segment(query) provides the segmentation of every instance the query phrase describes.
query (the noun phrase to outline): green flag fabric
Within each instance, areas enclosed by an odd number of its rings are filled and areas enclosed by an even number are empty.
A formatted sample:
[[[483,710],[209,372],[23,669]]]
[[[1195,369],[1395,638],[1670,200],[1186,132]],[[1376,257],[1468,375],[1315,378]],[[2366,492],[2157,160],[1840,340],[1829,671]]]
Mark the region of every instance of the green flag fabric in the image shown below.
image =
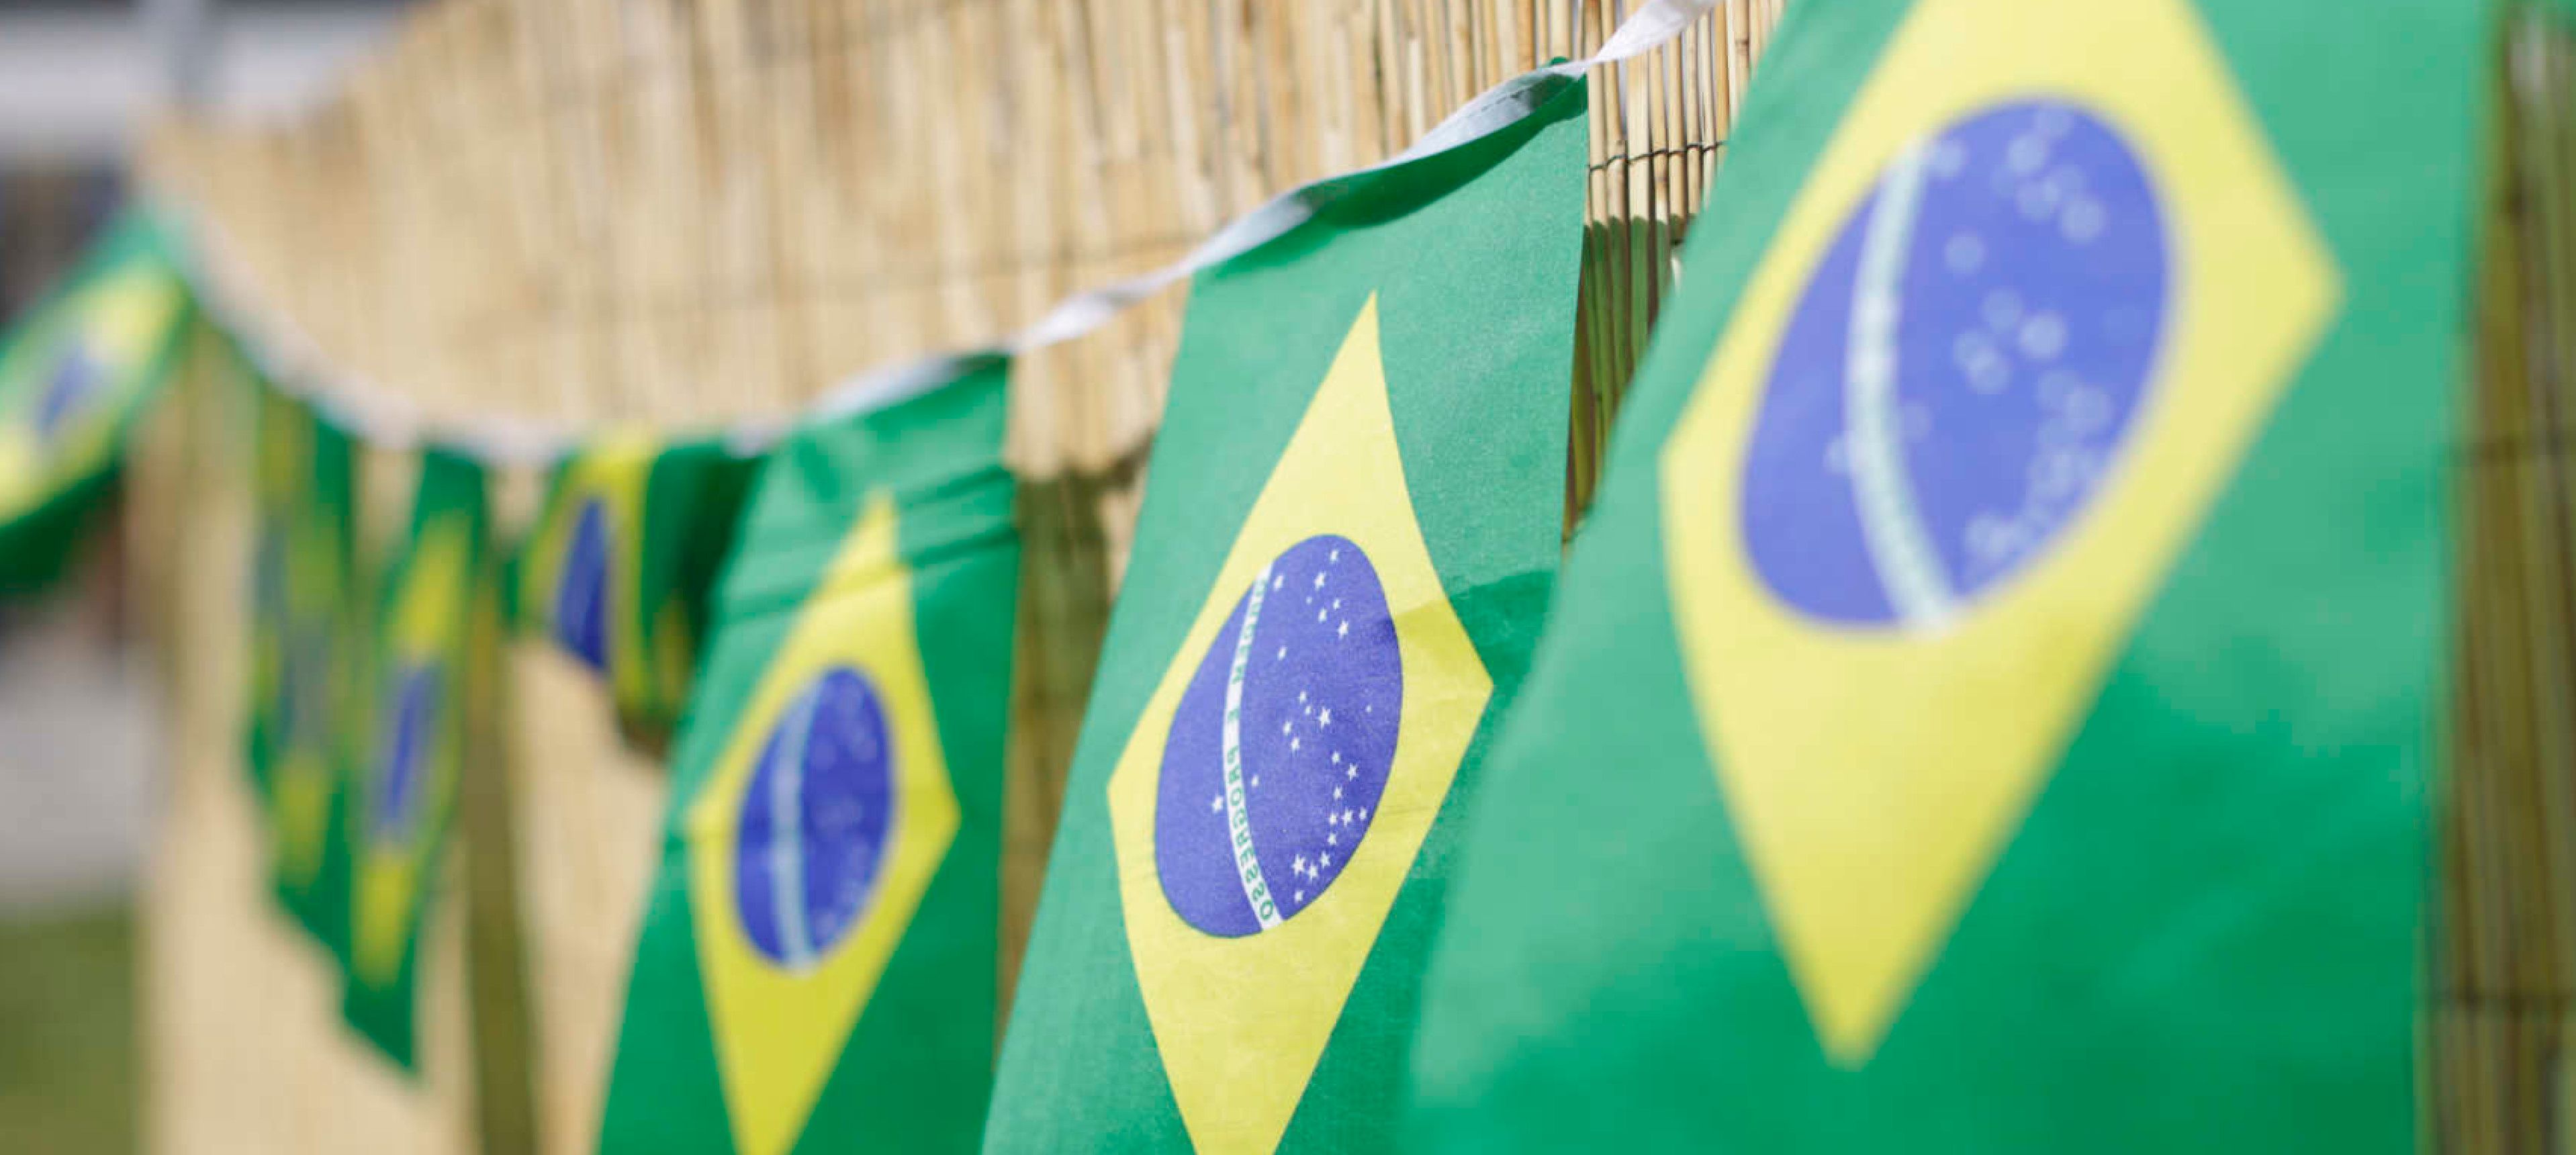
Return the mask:
[[[256,438],[248,767],[264,814],[272,877],[282,903],[310,933],[336,953],[345,951],[347,922],[346,845],[334,817],[349,756],[361,662],[360,581],[356,563],[355,445],[346,434],[306,406],[254,377]]]
[[[752,464],[712,439],[661,445],[648,433],[621,431],[602,436],[556,468],[543,511],[518,556],[518,616],[607,681],[620,719],[629,732],[655,745],[676,721],[690,689],[709,587],[726,551]]]
[[[145,402],[155,394],[177,359],[193,310],[158,227],[140,214],[129,214],[110,226],[70,276],[0,340],[0,594],[43,586],[62,570],[89,510],[103,497],[115,472],[126,431]]]
[[[990,361],[904,401],[800,429],[772,451],[751,490],[736,549],[719,580],[702,679],[674,742],[674,791],[663,855],[631,971],[600,1141],[603,1152],[961,1151],[974,1147],[990,1085],[995,1029],[1001,798],[1019,556],[1012,478],[1001,463],[1007,366]]]
[[[2429,759],[2448,623],[2446,497],[2486,16],[2477,2],[2349,8],[2316,2],[1846,0],[1795,6],[1772,46],[1619,429],[1596,513],[1577,540],[1546,640],[1477,812],[1425,994],[1412,1137],[1424,1151],[2400,1152],[2410,1148]]]
[[[1524,119],[1449,150],[1345,179],[1309,222],[1195,280],[1131,560],[1106,641],[1004,1047],[984,1149],[991,1152],[1382,1151],[1395,1137],[1423,958],[1442,913],[1451,851],[1490,730],[1522,676],[1558,562],[1586,151],[1584,90],[1573,81]]]
[[[408,536],[384,571],[373,650],[360,679],[364,734],[339,812],[346,840],[348,910],[345,1018],[400,1066],[413,1067],[419,941],[437,891],[462,772],[475,751],[471,738],[489,716],[499,628],[499,582],[489,541],[486,473],[479,464],[445,450],[424,450]]]

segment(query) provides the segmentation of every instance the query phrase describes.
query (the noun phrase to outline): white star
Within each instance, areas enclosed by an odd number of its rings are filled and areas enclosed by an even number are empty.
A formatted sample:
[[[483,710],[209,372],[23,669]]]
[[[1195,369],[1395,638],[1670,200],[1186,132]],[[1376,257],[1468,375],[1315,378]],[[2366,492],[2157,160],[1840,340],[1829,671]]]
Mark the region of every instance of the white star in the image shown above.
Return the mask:
[[[1337,563],[1340,555],[1337,547],[1330,551],[1328,558],[1328,562]]]
[[[1308,860],[1300,854],[1292,861],[1292,869],[1302,875],[1309,870]]]
[[[1342,638],[1346,638],[1348,633],[1348,623],[1345,621],[1338,624],[1337,637]]]
[[[1341,608],[1342,603],[1342,599],[1337,597],[1331,601],[1331,608],[1336,609]]]
[[[1368,819],[1368,812],[1367,808],[1360,808],[1358,812],[1359,819],[1364,821]]]
[[[1284,660],[1286,648],[1283,644],[1278,649],[1274,660]]]
[[[1284,575],[1275,575],[1272,590],[1278,590],[1284,586]]]
[[[1358,773],[1358,769],[1355,763],[1349,766],[1346,773],[1346,778],[1355,779]]]
[[[1337,833],[1327,833],[1327,845],[1338,845],[1338,837]]]
[[[1292,752],[1301,749],[1302,738],[1292,737],[1291,746]]]
[[[1293,721],[1283,720],[1281,731],[1284,736],[1292,732]]]
[[[1326,573],[1319,571],[1315,576],[1313,584],[1314,588],[1319,589],[1324,586],[1326,579]]]
[[[1212,813],[1223,811],[1223,799],[1221,794],[1212,798],[1211,803],[1211,809]]]
[[[1301,902],[1305,901],[1306,893],[1301,889],[1294,892],[1294,896],[1293,901]]]
[[[1320,867],[1324,869],[1330,869],[1332,862],[1329,851],[1323,851],[1320,856]]]
[[[1343,793],[1343,788],[1338,786],[1333,788],[1333,799],[1337,801],[1341,800]]]
[[[1326,618],[1328,611],[1319,609],[1316,618],[1317,623],[1323,622]]]
[[[1332,718],[1332,713],[1328,706],[1322,709],[1317,718],[1318,724],[1322,726],[1329,726]]]
[[[1308,701],[1308,691],[1301,689],[1298,693],[1298,700],[1301,704]]]
[[[1260,777],[1254,774],[1249,781],[1250,788],[1257,788],[1260,783]]]

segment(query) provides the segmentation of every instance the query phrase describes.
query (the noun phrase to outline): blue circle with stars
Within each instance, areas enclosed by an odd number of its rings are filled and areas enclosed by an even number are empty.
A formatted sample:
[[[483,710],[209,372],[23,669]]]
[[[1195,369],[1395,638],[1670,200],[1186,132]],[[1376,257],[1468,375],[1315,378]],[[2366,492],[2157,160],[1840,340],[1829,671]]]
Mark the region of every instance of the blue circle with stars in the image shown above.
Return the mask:
[[[284,519],[274,510],[262,509],[254,538],[251,581],[254,610],[264,621],[282,620],[290,610],[288,586],[290,556],[288,534],[280,523]]]
[[[280,656],[279,694],[280,730],[289,743],[318,750],[328,745],[337,628],[330,618],[291,614],[279,629],[284,642]]]
[[[873,898],[892,832],[893,764],[884,707],[876,686],[857,669],[838,665],[819,674],[793,700],[766,740],[743,798],[737,836],[736,909],[745,933],[759,953],[785,968],[803,970],[851,932]]]
[[[1898,154],[1815,268],[1782,335],[1746,458],[1740,517],[1750,562],[1776,596],[1809,615],[1846,625],[1934,627],[2044,554],[2098,494],[2144,404],[2170,302],[2173,257],[2164,214],[2144,166],[2113,125],[2067,101],[2040,98],[1993,105],[1957,120]]]
[[[276,678],[268,704],[275,714],[275,733],[285,745],[318,749],[327,742],[334,682],[339,625],[331,615],[311,613],[294,596],[290,533],[271,516],[264,514],[262,528],[254,535],[253,587],[256,615],[273,634],[276,646]]]
[[[371,829],[379,841],[403,838],[417,827],[420,794],[434,742],[442,694],[440,668],[434,663],[406,663],[393,682],[379,757],[380,774]]]
[[[35,406],[33,429],[39,439],[52,439],[71,418],[88,407],[105,382],[107,368],[90,350],[86,341],[75,332],[64,340],[61,352],[52,366]]]
[[[607,591],[611,549],[607,513],[603,503],[595,497],[584,500],[577,513],[565,550],[555,600],[553,619],[558,641],[564,648],[599,672],[608,669]]]
[[[1275,557],[1238,599],[1182,693],[1162,755],[1155,812],[1154,851],[1163,893],[1184,922],[1211,935],[1240,938],[1275,926],[1310,906],[1338,879],[1375,820],[1394,756],[1403,702],[1402,664],[1397,634],[1378,576],[1366,553],[1346,537],[1326,535],[1307,538]]]

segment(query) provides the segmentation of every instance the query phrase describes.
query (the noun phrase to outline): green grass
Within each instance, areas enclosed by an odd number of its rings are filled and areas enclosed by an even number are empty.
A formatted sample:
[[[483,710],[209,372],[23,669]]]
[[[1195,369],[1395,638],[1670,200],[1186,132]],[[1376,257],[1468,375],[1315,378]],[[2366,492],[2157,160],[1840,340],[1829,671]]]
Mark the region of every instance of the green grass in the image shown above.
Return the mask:
[[[135,962],[131,911],[121,908],[25,916],[0,922],[0,1150],[17,1155],[86,1155],[134,1151],[136,1144],[138,1040],[134,1006]]]

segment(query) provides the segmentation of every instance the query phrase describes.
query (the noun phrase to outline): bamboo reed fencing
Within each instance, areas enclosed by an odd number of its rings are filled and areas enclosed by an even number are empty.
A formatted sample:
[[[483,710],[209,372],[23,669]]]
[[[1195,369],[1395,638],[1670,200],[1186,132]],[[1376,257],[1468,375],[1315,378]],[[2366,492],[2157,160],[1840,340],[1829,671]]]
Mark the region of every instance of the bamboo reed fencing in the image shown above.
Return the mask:
[[[2496,76],[2471,372],[2463,387],[2466,435],[2458,456],[2456,508],[2458,619],[2446,765],[2437,795],[2439,866],[2432,889],[2435,931],[2428,943],[2424,1130],[2429,1150],[2463,1152],[2576,1152],[2576,915],[2576,461],[2569,452],[2576,444],[2576,25],[2534,6],[2511,19]]]
[[[148,178],[213,224],[260,307],[304,334],[328,363],[445,417],[492,413],[680,428],[784,411],[852,372],[998,336],[1069,292],[1156,266],[1281,189],[1391,155],[1485,87],[1553,58],[1585,56],[1625,14],[1618,0],[443,0],[426,7],[326,105],[287,124],[167,127],[144,150]],[[200,369],[171,421],[229,437],[168,438],[142,467],[133,519],[166,610],[179,760],[145,914],[151,1148],[157,1151],[584,1151],[590,1146],[666,792],[657,768],[618,745],[599,686],[541,646],[518,645],[511,663],[517,720],[479,786],[498,798],[464,818],[467,861],[431,937],[424,1078],[406,1087],[338,1030],[322,966],[266,907],[237,754],[246,491],[239,390]],[[1181,312],[1177,291],[1016,366],[1008,457],[1023,480],[1024,573],[1006,818],[1002,992],[1007,1000],[1137,501]],[[1569,389],[1568,526],[1588,501],[1602,446],[1754,68],[1786,0],[1727,0],[1673,46],[1595,74],[1587,230]],[[398,515],[407,463],[389,457],[367,473],[375,519]],[[529,1017],[517,1024],[505,1004],[523,973]],[[474,923],[472,982],[460,929]]]

